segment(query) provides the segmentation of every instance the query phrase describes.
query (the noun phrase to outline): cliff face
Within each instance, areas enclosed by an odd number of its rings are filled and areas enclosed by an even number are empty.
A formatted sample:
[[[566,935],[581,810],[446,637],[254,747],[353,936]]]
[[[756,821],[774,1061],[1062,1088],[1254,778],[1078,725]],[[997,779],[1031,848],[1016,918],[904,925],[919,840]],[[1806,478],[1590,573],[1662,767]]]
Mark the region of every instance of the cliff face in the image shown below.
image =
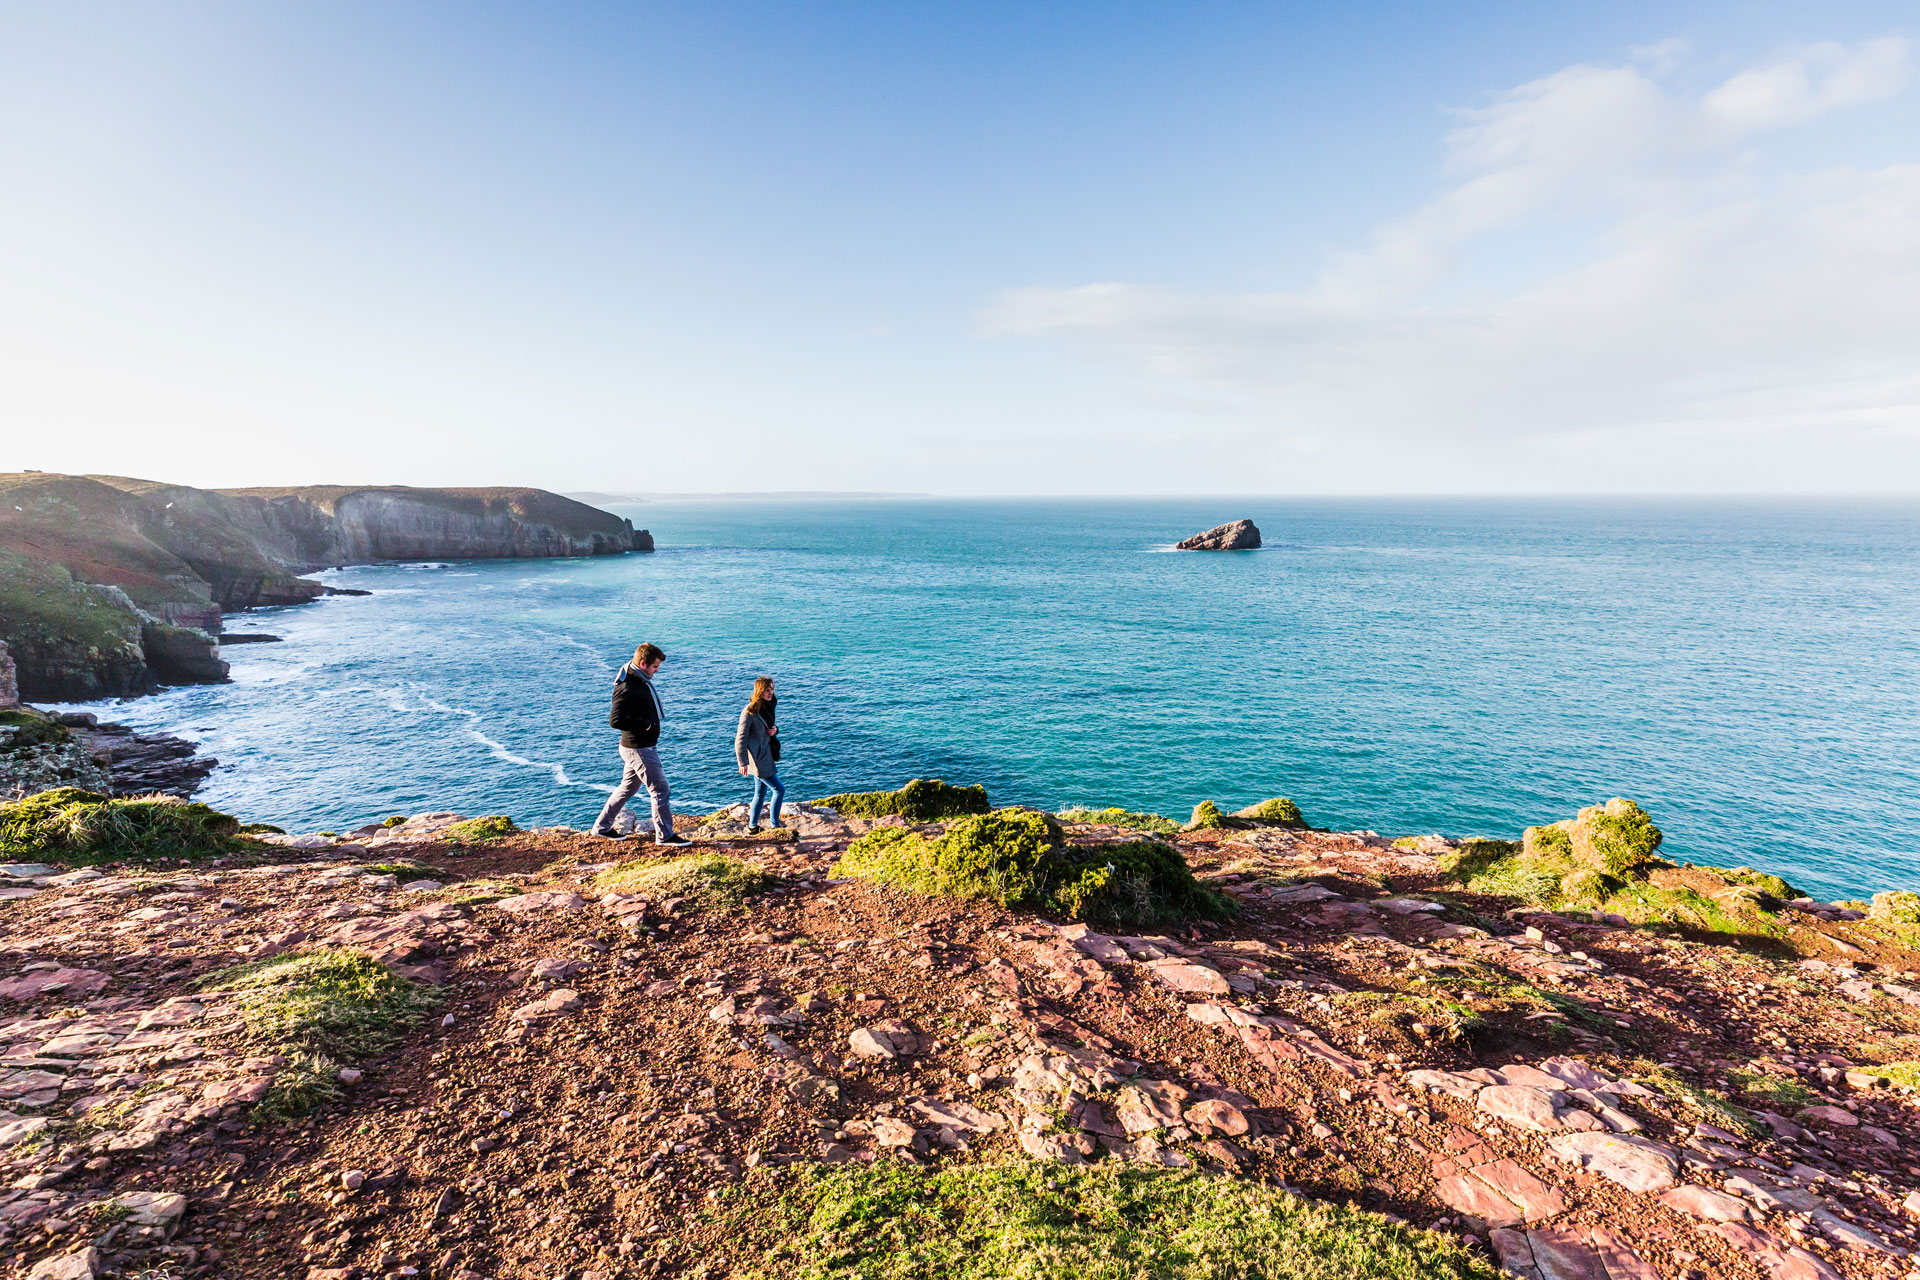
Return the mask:
[[[551,521],[525,518],[523,505],[510,496],[451,495],[407,490],[367,490],[347,495],[334,504],[336,562],[433,558],[545,557],[607,554],[652,548],[651,535],[633,530],[629,522],[564,499],[557,500],[595,515],[600,520],[558,519]],[[565,518],[573,513],[557,511],[552,514]]]
[[[122,477],[0,473],[0,642],[12,646],[23,696],[45,700],[83,700],[148,693],[159,684],[219,681],[227,674],[215,642],[224,612],[312,601],[328,589],[299,575],[331,566],[384,560],[575,556],[653,550],[651,535],[604,511],[538,489],[433,489],[334,486],[218,491]]]

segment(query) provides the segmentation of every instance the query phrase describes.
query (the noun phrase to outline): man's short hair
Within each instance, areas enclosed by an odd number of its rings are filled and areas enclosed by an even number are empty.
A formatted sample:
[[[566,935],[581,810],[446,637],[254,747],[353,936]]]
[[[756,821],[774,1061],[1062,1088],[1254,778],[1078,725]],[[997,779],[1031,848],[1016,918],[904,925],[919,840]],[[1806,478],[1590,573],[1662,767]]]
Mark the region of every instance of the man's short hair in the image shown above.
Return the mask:
[[[636,648],[633,661],[636,666],[643,666],[663,662],[666,656],[663,650],[653,643],[649,642],[642,644]]]

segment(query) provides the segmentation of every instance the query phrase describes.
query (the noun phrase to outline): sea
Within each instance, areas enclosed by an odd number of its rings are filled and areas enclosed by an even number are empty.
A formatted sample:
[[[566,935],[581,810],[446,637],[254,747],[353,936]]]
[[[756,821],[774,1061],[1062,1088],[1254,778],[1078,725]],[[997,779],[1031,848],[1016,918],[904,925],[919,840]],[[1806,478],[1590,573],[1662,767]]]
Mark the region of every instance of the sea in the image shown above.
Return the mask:
[[[787,794],[799,800],[930,777],[985,785],[996,804],[1121,806],[1183,817],[1202,799],[1230,808],[1285,794],[1326,829],[1505,837],[1618,795],[1648,808],[1677,860],[1772,870],[1822,899],[1920,885],[1920,504],[1912,500],[1426,499],[939,500],[897,499],[666,500],[613,508],[654,533],[656,553],[573,559],[393,563],[327,572],[323,581],[372,593],[232,617],[232,630],[271,632],[282,642],[227,646],[233,681],[88,708],[134,726],[189,736],[222,761],[199,798],[248,819],[309,833],[432,809],[586,828],[620,772],[607,706],[614,673],[642,640],[662,646],[663,756],[678,809],[703,812],[747,798],[731,739],[755,676],[776,678]],[[1248,553],[1175,553],[1177,538],[1239,516],[1256,520],[1266,545]]]

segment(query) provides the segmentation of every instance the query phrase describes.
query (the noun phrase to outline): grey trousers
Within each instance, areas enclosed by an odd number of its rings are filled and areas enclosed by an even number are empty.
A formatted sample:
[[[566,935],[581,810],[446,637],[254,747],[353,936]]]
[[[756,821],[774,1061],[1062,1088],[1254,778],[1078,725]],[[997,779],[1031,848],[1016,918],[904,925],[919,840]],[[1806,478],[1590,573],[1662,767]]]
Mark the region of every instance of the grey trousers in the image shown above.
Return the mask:
[[[625,804],[644,787],[649,795],[655,836],[669,838],[673,835],[672,816],[669,801],[670,790],[655,747],[634,748],[622,745],[619,749],[624,768],[621,783],[613,792],[594,825],[593,831],[598,834],[612,834],[615,819]]]

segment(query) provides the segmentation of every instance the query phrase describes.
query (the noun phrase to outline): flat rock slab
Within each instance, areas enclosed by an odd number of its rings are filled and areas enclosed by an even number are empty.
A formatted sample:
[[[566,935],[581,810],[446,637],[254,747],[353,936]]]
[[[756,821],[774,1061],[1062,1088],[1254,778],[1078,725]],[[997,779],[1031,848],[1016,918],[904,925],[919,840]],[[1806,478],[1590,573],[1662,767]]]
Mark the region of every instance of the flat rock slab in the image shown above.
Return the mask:
[[[1483,1082],[1458,1073],[1428,1069],[1418,1069],[1409,1073],[1407,1079],[1411,1084],[1462,1099],[1472,1099],[1485,1086]]]
[[[521,1006],[513,1012],[512,1018],[523,1021],[535,1021],[571,1013],[581,1007],[582,999],[577,992],[567,988],[556,988],[540,999]]]
[[[528,913],[545,910],[582,910],[588,905],[587,900],[578,894],[564,891],[531,893],[503,899],[493,904],[499,909],[514,914]]]
[[[1545,1089],[1526,1085],[1491,1085],[1480,1090],[1475,1099],[1476,1108],[1484,1113],[1522,1128],[1540,1132],[1558,1132],[1565,1127],[1558,1118],[1555,1093]]]
[[[1660,1273],[1637,1255],[1626,1240],[1605,1228],[1564,1226],[1539,1228],[1530,1231],[1498,1230],[1492,1233],[1492,1242],[1503,1267],[1526,1280],[1660,1280]]]
[[[93,994],[105,986],[108,980],[108,974],[96,970],[63,967],[37,971],[0,983],[0,998],[24,1000],[43,995],[58,994],[72,996]]]
[[[99,1249],[91,1246],[78,1252],[41,1260],[28,1274],[28,1280],[93,1280],[106,1274],[106,1263]]]
[[[989,1112],[965,1102],[925,1097],[908,1098],[905,1103],[928,1124],[979,1133],[992,1132],[1006,1127],[1006,1117],[994,1112]]]
[[[1815,1106],[1799,1112],[1799,1119],[1803,1121],[1842,1127],[1853,1127],[1860,1123],[1858,1117],[1852,1113],[1836,1106]]]
[[[1754,1206],[1734,1195],[1695,1184],[1683,1184],[1664,1191],[1656,1198],[1665,1206],[1693,1217],[1713,1222],[1754,1221],[1761,1216]]]
[[[53,876],[59,874],[58,868],[42,863],[9,863],[0,865],[0,877],[19,879],[30,879],[45,876]]]
[[[1630,1135],[1599,1132],[1575,1132],[1548,1139],[1547,1148],[1551,1155],[1584,1168],[1633,1191],[1650,1192],[1663,1190],[1678,1183],[1679,1159],[1674,1149],[1658,1142]]]
[[[1283,905],[1310,904],[1340,897],[1336,892],[1316,883],[1305,883],[1269,889],[1265,895],[1268,901]]]
[[[1153,963],[1152,972],[1160,982],[1174,991],[1197,994],[1226,995],[1231,989],[1224,975],[1211,967],[1180,961]]]
[[[185,1211],[187,1200],[183,1194],[160,1192],[128,1192],[115,1197],[108,1203],[127,1212],[129,1222],[137,1226],[167,1226],[177,1221]]]

